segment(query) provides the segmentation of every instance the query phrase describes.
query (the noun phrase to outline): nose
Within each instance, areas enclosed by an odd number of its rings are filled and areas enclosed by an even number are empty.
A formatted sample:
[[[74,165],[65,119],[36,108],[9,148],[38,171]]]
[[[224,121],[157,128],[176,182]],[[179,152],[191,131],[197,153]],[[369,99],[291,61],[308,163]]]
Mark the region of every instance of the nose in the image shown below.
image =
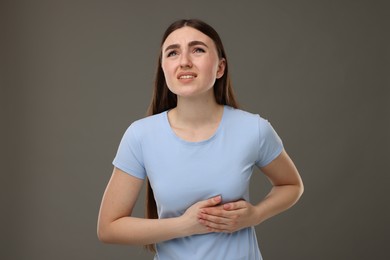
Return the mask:
[[[192,66],[192,64],[190,56],[187,52],[183,52],[180,56],[180,67],[183,68],[191,68]]]

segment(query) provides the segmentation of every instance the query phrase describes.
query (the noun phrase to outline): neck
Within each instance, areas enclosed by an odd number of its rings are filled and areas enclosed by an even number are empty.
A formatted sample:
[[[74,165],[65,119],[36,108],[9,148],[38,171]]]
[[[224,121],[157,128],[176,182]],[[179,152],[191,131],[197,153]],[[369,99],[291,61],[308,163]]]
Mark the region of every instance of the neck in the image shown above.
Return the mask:
[[[171,111],[172,113],[171,115],[174,122],[178,125],[186,125],[192,127],[203,126],[201,125],[212,123],[219,122],[223,112],[223,106],[216,103],[214,96],[212,98],[206,99],[189,99],[178,97],[177,105],[176,108]]]

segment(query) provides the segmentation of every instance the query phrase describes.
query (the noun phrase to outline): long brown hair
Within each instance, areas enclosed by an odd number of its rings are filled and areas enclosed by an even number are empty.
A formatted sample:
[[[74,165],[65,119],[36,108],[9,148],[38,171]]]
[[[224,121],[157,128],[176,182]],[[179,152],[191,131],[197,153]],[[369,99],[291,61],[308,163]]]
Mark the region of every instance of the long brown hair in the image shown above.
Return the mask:
[[[178,20],[171,24],[166,30],[163,36],[160,47],[162,47],[167,37],[174,31],[183,27],[188,26],[198,30],[208,36],[214,41],[217,51],[219,59],[225,59],[225,68],[223,76],[215,81],[214,88],[214,94],[217,103],[221,105],[228,105],[235,108],[239,108],[233,91],[228,69],[228,63],[225,51],[221,40],[217,32],[208,24],[198,19],[181,19],[183,20]],[[168,89],[161,64],[162,58],[162,51],[160,51],[155,79],[152,99],[147,112],[147,115],[154,115],[176,107],[177,103],[177,96]],[[156,202],[154,196],[153,191],[147,178],[146,210],[146,217],[150,219],[157,219],[158,217]],[[155,245],[148,245],[145,247],[151,251],[155,251]]]

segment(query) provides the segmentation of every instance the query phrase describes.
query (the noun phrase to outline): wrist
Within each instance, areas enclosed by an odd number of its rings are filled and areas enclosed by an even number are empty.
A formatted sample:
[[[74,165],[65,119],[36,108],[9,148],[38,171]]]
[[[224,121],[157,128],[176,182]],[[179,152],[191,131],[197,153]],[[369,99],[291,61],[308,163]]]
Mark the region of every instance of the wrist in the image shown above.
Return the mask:
[[[252,215],[254,215],[254,218],[255,226],[260,224],[265,220],[264,217],[264,210],[261,204],[261,203],[259,204],[254,206],[254,213],[256,213]]]
[[[175,218],[176,222],[177,232],[179,237],[183,237],[193,235],[194,233],[191,229],[191,224],[186,220],[185,215],[183,215]]]

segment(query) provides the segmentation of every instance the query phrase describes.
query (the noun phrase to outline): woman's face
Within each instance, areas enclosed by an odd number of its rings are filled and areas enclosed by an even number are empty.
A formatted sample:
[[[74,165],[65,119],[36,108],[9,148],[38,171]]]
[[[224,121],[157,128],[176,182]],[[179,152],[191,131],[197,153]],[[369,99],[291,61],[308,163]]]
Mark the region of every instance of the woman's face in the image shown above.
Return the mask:
[[[215,44],[211,38],[199,31],[191,27],[186,26],[176,30],[167,37],[162,47],[162,67],[168,87],[171,91],[180,97],[193,97],[205,94],[214,94],[212,89],[216,79],[223,76],[225,65],[225,59],[219,59]]]

